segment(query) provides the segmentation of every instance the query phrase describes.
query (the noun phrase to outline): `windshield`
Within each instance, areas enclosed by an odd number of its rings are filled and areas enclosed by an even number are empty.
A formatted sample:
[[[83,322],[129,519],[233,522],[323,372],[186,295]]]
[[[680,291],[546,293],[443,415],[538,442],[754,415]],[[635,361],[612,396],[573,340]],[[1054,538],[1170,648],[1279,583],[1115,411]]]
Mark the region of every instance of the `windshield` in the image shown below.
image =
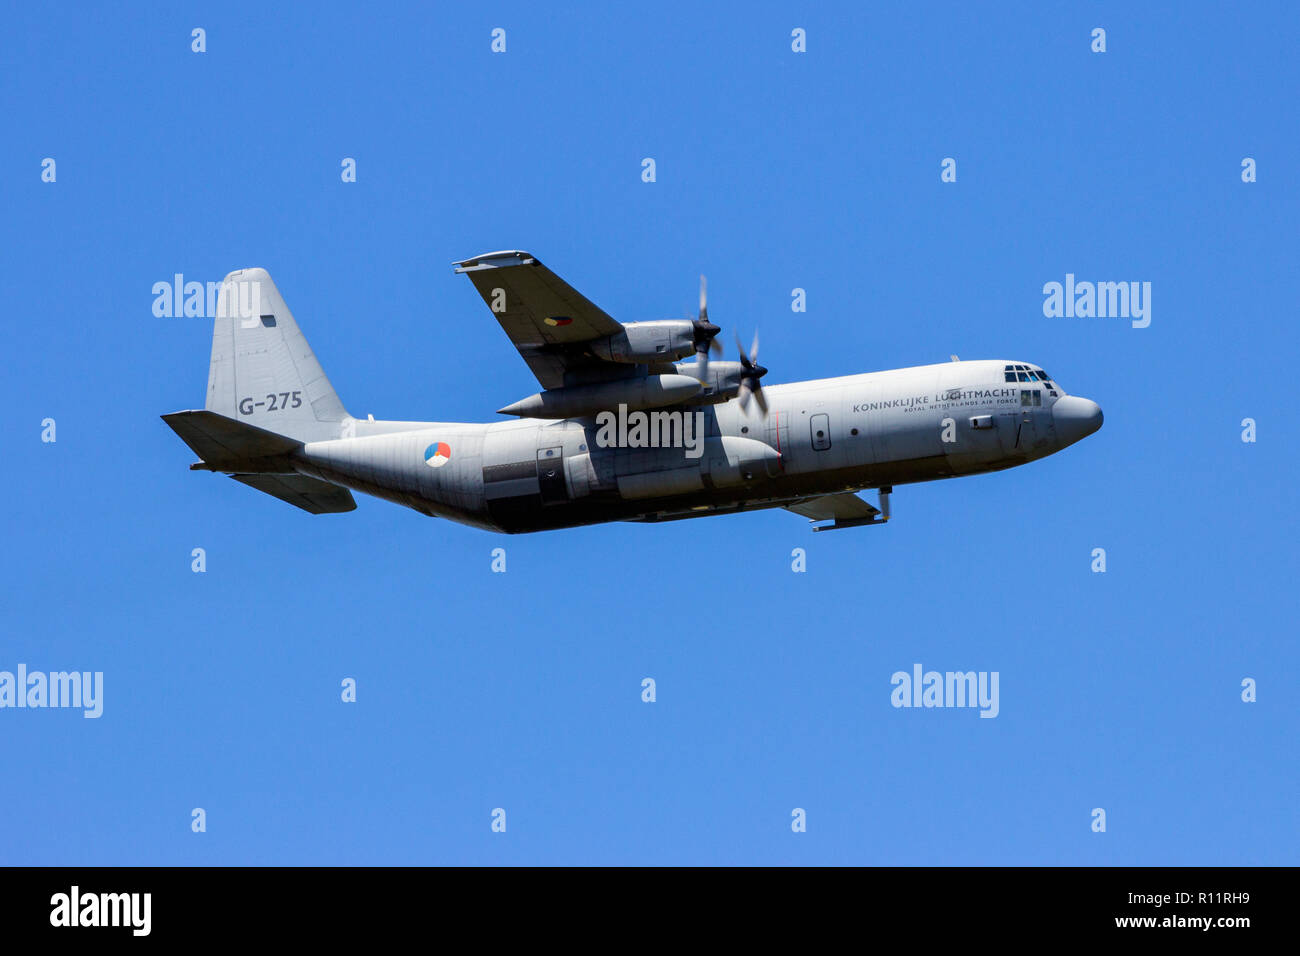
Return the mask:
[[[1022,364],[1009,364],[1004,366],[1004,382],[1041,382],[1054,389],[1059,389],[1059,386],[1055,384],[1051,376],[1045,370]]]

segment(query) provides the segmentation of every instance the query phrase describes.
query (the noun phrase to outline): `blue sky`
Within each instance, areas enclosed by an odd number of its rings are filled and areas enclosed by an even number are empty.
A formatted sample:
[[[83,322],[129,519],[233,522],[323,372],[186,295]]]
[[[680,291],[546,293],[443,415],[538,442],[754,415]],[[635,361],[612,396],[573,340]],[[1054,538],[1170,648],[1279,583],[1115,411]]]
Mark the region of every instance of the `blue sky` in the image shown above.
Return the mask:
[[[0,669],[104,671],[104,714],[0,709],[0,862],[14,864],[1295,864],[1297,839],[1294,419],[1296,220],[1295,11],[1289,4],[907,4],[611,5],[321,4],[180,4],[122,10],[66,5],[6,13],[0,194],[6,214],[7,362]],[[497,248],[528,249],[620,320],[686,315],[704,271],[723,341],[761,329],[768,384],[964,358],[1034,361],[1106,411],[1102,432],[1054,457],[1000,474],[897,488],[891,525],[817,536],[783,510],[646,527],[620,524],[522,537],[493,536],[363,497],[351,515],[313,517],[222,477],[187,471],[192,455],[157,415],[203,405],[211,321],[153,316],[151,286],[176,274],[204,282],[255,264],[269,269],[350,412],[379,417],[481,422],[537,385],[453,261]],[[1000,673],[1000,714],[891,708],[891,673],[923,667]],[[1065,278],[1152,282],[1152,323],[1044,317],[1042,285]],[[207,53],[190,52],[191,28],[207,29]],[[341,158],[357,159],[357,183],[340,182]],[[508,573],[490,573],[494,547],[507,548]],[[940,183],[942,158],[957,159],[957,183]],[[340,702],[342,678],[357,679],[357,703]],[[790,311],[792,288],[807,289],[808,312]],[[207,573],[190,572],[192,548],[206,549]],[[207,833],[190,832],[192,808],[206,809]],[[1258,182],[1241,182],[1242,158],[1257,160]],[[1092,808],[1106,808],[1107,833],[1091,832]],[[1258,702],[1240,701],[1242,679],[1258,681]],[[506,29],[506,53],[489,51],[492,28]],[[807,29],[807,53],[790,51],[793,28]],[[807,549],[807,573],[791,572],[792,549]],[[657,680],[657,702],[640,701],[642,678]],[[794,807],[807,810],[807,833],[791,833]],[[490,832],[495,807],[507,810],[507,833]],[[42,158],[56,159],[57,182],[41,182]],[[641,182],[642,158],[656,159],[657,182]],[[1096,26],[1107,29],[1107,52],[1089,50]],[[1089,570],[1096,547],[1107,549],[1107,573]],[[57,442],[41,442],[42,419],[57,420]],[[1258,421],[1258,442],[1240,440],[1245,417]]]

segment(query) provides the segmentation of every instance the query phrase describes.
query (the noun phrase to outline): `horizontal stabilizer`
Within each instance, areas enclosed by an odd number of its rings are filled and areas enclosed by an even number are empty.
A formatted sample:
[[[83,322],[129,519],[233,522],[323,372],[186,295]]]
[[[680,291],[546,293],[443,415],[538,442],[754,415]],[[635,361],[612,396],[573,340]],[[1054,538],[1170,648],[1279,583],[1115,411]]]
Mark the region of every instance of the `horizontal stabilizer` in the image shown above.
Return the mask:
[[[317,479],[301,475],[255,474],[233,474],[233,479],[280,499],[312,514],[349,512],[356,509],[355,500],[349,490]]]
[[[301,446],[301,442],[232,419],[211,411],[190,410],[160,416],[211,469],[217,471],[294,472],[286,457]]]

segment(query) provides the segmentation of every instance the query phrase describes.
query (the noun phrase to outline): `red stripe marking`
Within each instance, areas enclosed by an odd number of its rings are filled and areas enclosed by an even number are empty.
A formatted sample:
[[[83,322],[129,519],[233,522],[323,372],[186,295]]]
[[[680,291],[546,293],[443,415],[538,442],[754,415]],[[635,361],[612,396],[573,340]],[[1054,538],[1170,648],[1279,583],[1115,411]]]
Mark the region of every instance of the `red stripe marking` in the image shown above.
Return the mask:
[[[776,421],[776,435],[778,456],[781,456],[781,442],[779,416],[779,411],[775,412],[774,413]],[[783,457],[779,457],[779,470],[784,471],[784,461]]]

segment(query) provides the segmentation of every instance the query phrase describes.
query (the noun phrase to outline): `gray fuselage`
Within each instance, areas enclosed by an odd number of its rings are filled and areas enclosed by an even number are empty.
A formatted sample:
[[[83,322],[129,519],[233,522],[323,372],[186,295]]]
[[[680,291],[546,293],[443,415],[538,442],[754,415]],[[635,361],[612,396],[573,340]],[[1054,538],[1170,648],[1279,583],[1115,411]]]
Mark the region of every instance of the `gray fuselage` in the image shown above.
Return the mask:
[[[1012,369],[1033,367],[1020,362],[985,360],[939,364],[765,387],[770,412],[764,417],[752,402],[743,412],[735,401],[659,411],[701,415],[708,439],[691,448],[628,447],[610,443],[595,419],[548,420],[522,419],[489,424],[347,420],[341,439],[307,442],[292,459],[297,472],[407,506],[426,514],[512,534],[618,520],[658,521],[777,506],[810,497],[1000,470],[1050,455],[1100,428],[1101,412],[1094,402],[1068,395],[1052,382],[1030,380]]]

